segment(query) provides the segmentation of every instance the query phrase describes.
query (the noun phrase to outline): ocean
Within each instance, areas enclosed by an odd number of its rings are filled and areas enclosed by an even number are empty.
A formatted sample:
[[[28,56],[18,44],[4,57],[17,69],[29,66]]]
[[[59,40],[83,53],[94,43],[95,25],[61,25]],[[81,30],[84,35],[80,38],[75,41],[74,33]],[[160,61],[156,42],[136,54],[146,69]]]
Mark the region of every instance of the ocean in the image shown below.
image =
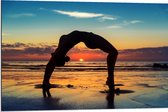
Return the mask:
[[[66,63],[64,67],[57,67],[56,66],[55,71],[60,72],[67,71],[65,72],[71,71],[75,72],[80,71],[97,71],[102,72],[107,71],[107,65],[105,61],[82,61],[84,62],[76,61],[73,61]],[[115,70],[118,71],[167,71],[168,69],[168,68],[155,68],[153,67],[154,63],[167,63],[168,65],[168,61],[117,61],[115,66]],[[47,63],[47,61],[2,61],[2,71],[37,71],[44,71],[45,67]]]

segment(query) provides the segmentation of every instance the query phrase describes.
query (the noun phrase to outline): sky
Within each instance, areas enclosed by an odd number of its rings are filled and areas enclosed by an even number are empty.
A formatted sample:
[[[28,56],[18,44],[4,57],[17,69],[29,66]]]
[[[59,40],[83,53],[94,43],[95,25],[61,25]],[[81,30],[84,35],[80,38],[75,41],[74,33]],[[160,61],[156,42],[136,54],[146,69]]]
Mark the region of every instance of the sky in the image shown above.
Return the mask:
[[[59,2],[21,1],[2,1],[2,59],[4,56],[6,60],[11,59],[11,58],[15,60],[20,59],[35,59],[41,55],[41,59],[49,59],[49,53],[53,52],[57,46],[59,39],[61,35],[70,33],[74,30],[86,31],[94,33],[100,35],[110,42],[114,46],[119,50],[131,49],[148,48],[154,48],[163,47],[168,45],[168,4],[150,4],[120,3],[101,3],[63,2]],[[73,49],[69,53],[75,61],[81,58],[88,57],[86,60],[92,60],[96,55],[98,59],[104,59],[106,55],[100,51],[95,50],[91,51],[86,48],[84,44],[80,43]],[[40,51],[42,54],[46,53],[47,55],[42,55],[38,54]],[[16,58],[8,56],[12,54],[16,56],[14,57]],[[33,47],[34,53],[31,55]],[[80,54],[76,53],[81,50]],[[29,52],[25,51],[29,48]],[[88,56],[92,53],[92,57]],[[46,50],[46,52],[41,52]]]

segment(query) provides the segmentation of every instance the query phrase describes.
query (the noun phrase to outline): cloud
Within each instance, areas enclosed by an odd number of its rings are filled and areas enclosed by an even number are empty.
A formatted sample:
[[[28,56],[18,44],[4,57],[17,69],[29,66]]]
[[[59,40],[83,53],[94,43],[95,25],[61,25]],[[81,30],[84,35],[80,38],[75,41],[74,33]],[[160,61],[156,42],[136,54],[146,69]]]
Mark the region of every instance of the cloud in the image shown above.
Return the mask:
[[[102,22],[106,20],[116,20],[117,18],[110,15],[103,14],[99,13],[83,12],[75,11],[69,11],[57,10],[53,10],[53,12],[54,12],[65,15],[76,18],[98,18],[99,21]]]
[[[119,25],[110,25],[112,26],[108,26],[107,28],[112,29],[118,29],[123,27]]]
[[[127,60],[143,61],[168,61],[168,46],[164,46],[166,47],[159,47],[147,48],[131,49],[121,50],[119,53],[119,59],[121,60],[125,60],[129,61]]]
[[[49,60],[47,59],[51,56],[50,54],[55,51],[56,46],[55,45],[51,45],[37,44],[38,45],[32,44],[27,44],[18,42],[16,43],[11,44],[3,43],[2,44],[2,60]]]
[[[122,23],[114,25],[108,26],[107,27],[107,28],[116,29],[122,28],[131,24],[144,23],[142,21],[138,20],[132,20],[130,21],[123,21]]]
[[[25,47],[29,46],[23,43],[17,42],[13,44],[3,43],[2,44],[2,49],[6,48],[10,49],[8,48],[16,48],[21,47]]]
[[[57,47],[53,44],[54,45],[40,44],[35,45],[33,44],[29,44],[21,43],[17,42],[19,43],[9,44],[2,43],[2,60],[49,60],[50,56],[51,58],[51,53],[54,52]],[[147,48],[131,49],[119,50],[119,54],[117,60],[134,61],[168,61],[168,46],[164,46],[166,47],[159,47]],[[79,58],[83,58],[89,60],[106,60],[107,55],[108,54],[98,49],[91,49],[84,47],[80,48],[78,47],[74,47],[68,52],[68,56],[72,57],[71,58],[71,60],[78,60]]]
[[[5,37],[9,35],[10,34],[2,32],[2,37]]]
[[[68,11],[56,10],[52,10],[55,12],[60,14],[67,15],[71,17],[80,18],[92,18],[99,17],[103,16],[103,14],[97,13],[92,13],[84,12],[72,11]]]
[[[138,20],[134,20],[130,21],[131,24],[142,23],[142,21]]]
[[[124,26],[132,24],[143,23],[141,20],[133,20],[129,21],[123,21],[123,24],[122,25]]]
[[[19,13],[21,14],[16,14],[8,15],[8,17],[13,18],[28,17],[32,17],[37,16],[35,14],[31,13]]]
[[[108,15],[109,16],[105,15],[101,17],[98,19],[100,22],[103,22],[107,20],[116,20],[118,18]]]
[[[39,54],[37,55],[45,54],[49,54],[55,50],[51,47],[27,47],[29,48],[25,48],[23,51],[23,53],[32,54]]]
[[[17,42],[12,44],[2,43],[2,60],[48,60],[50,57],[52,52],[54,52],[57,47],[58,46],[53,45],[41,44],[41,43],[37,45],[32,44],[28,44]],[[88,58],[88,60],[91,59],[89,60],[95,59],[92,57],[99,56],[99,58],[97,60],[105,59],[106,56],[104,52],[100,50],[93,50],[83,47],[85,48],[73,47],[68,53],[72,60],[78,60],[79,56],[83,56]]]
[[[46,10],[46,8],[43,8],[41,7],[37,10]]]
[[[20,48],[24,49],[25,47],[25,49],[30,47],[35,48],[40,47],[41,48],[45,48],[52,47],[53,48],[58,46],[54,45],[47,45],[43,43],[36,44],[28,43],[27,44],[19,42],[15,42],[17,43],[2,43],[2,49],[16,49]]]

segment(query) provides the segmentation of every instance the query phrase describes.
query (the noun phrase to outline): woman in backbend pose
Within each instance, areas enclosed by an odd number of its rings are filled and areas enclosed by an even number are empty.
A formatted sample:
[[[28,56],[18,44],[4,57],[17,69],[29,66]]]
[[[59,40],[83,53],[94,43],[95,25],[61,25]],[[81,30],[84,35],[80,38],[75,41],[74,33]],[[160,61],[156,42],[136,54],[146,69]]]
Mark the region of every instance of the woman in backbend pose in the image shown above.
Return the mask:
[[[84,42],[87,47],[91,49],[95,49],[98,48],[107,53],[108,53],[107,59],[108,73],[108,77],[106,83],[109,87],[110,89],[114,90],[114,71],[115,63],[117,58],[118,52],[109,42],[102,37],[98,35],[88,32],[78,31],[74,31],[66,35],[62,35],[60,38],[59,42],[58,47],[52,55],[52,56],[49,61],[47,65],[46,66],[43,83],[43,87],[49,87],[50,83],[49,82],[51,75],[54,70],[55,67],[58,66],[64,66],[65,62],[67,62],[71,59],[67,56],[66,57],[67,52],[74,46],[80,42]]]

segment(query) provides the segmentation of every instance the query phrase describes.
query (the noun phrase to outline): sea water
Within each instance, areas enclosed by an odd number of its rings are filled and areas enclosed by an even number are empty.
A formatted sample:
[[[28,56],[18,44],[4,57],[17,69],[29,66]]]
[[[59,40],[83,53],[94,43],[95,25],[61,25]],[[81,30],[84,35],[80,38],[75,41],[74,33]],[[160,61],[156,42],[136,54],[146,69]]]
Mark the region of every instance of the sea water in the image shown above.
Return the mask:
[[[56,69],[55,69],[57,72],[62,71],[60,72],[67,71],[65,72],[72,71],[70,72],[81,71],[97,71],[102,72],[107,71],[107,63],[104,61],[82,61],[84,62],[76,61],[72,61],[67,63],[66,62],[65,66],[61,67],[56,67]],[[166,71],[168,70],[168,68],[164,69],[158,68],[153,68],[153,64],[156,63],[168,63],[168,61],[117,61],[115,66],[115,70],[120,71],[126,71],[124,70],[131,71]],[[37,71],[44,71],[45,67],[46,67],[47,61],[2,61],[2,71]]]

